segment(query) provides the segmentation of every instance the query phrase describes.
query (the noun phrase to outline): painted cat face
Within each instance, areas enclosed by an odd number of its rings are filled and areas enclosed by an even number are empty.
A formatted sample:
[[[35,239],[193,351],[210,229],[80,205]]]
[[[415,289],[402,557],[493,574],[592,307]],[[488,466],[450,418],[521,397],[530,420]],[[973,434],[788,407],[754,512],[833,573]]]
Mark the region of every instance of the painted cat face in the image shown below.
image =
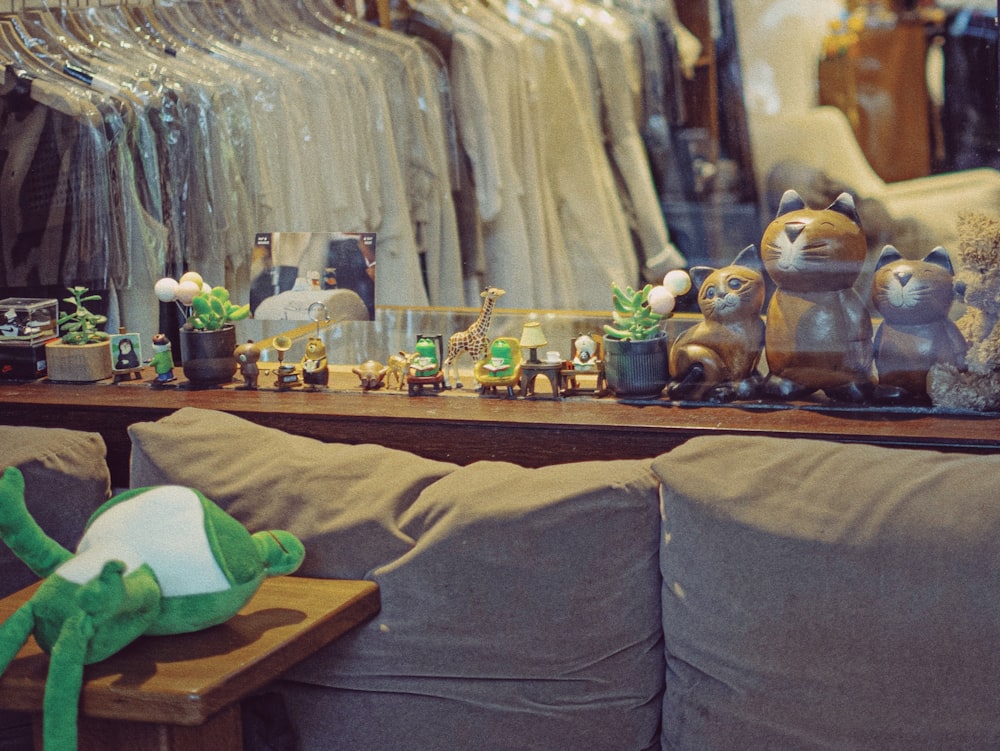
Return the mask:
[[[735,263],[717,270],[707,267],[693,267],[690,271],[691,277],[699,289],[698,300],[699,308],[706,319],[724,322],[749,316],[759,315],[763,306],[765,297],[765,286],[763,277],[757,270]],[[752,246],[746,250],[757,251]]]
[[[795,191],[789,189],[781,199],[777,216],[765,229],[762,237],[761,256],[766,270],[779,289],[803,292],[846,289],[856,281],[867,255],[867,242],[851,195],[843,192],[827,209],[809,209]]]
[[[895,247],[887,245],[882,250],[873,281],[872,296],[875,307],[887,323],[898,325],[911,325],[928,323],[947,317],[954,299],[954,278],[952,266],[947,251],[941,247],[936,248],[922,260],[904,259]]]

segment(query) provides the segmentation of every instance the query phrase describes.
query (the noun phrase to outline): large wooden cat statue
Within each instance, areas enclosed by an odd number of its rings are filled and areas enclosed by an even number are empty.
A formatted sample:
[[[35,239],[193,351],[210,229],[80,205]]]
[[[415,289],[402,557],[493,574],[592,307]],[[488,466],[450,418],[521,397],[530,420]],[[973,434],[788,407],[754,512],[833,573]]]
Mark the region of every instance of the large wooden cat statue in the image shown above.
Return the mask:
[[[893,245],[885,245],[881,252],[873,281],[872,298],[875,308],[883,319],[875,334],[874,351],[880,398],[905,401],[928,402],[927,379],[930,370],[937,362],[961,369],[965,368],[966,341],[959,329],[949,316],[955,299],[953,267],[947,251],[942,247],[937,247],[921,260],[905,259]]]
[[[763,389],[768,396],[784,399],[800,398],[821,390],[832,400],[855,402],[869,400],[874,390],[872,323],[864,302],[854,288],[867,256],[867,243],[852,195],[843,193],[826,209],[810,209],[793,189],[783,194],[777,216],[764,230],[760,250],[764,268],[776,286],[766,314],[765,352],[768,372]]]
[[[721,402],[752,398],[757,395],[762,379],[758,369],[764,342],[764,323],[761,316],[765,298],[765,285],[757,249],[753,244],[743,249],[731,264],[718,269],[705,266],[692,267],[689,273],[698,290],[698,304],[704,319],[681,334],[672,344],[669,355],[671,382],[668,387],[668,395],[674,400],[711,401]]]

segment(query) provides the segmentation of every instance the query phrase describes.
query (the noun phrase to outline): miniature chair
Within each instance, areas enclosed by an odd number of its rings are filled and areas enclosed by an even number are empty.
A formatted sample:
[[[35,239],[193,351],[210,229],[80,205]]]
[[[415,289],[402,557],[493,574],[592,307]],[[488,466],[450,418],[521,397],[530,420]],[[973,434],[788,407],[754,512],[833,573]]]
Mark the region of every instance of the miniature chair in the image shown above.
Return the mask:
[[[571,359],[565,362],[560,372],[560,389],[564,396],[583,394],[601,395],[606,391],[604,364],[603,338],[599,335],[585,334],[574,339],[571,348]]]
[[[761,197],[767,194],[767,179],[775,165],[797,161],[850,188],[857,198],[880,201],[892,220],[919,220],[933,237],[928,240],[946,247],[957,245],[956,217],[960,210],[980,207],[986,211],[1000,205],[1000,170],[979,168],[886,183],[874,170],[862,150],[846,114],[833,106],[818,106],[818,67],[824,37],[832,20],[838,18],[846,5],[840,0],[740,0],[732,3],[754,167]],[[932,248],[900,248],[904,255],[924,254]]]
[[[490,354],[474,364],[474,377],[480,385],[480,394],[495,394],[498,387],[506,388],[508,397],[514,397],[513,387],[520,381],[523,359],[519,339],[512,337],[498,337],[490,344]],[[495,346],[498,352],[501,347],[510,354],[502,357],[495,356]]]

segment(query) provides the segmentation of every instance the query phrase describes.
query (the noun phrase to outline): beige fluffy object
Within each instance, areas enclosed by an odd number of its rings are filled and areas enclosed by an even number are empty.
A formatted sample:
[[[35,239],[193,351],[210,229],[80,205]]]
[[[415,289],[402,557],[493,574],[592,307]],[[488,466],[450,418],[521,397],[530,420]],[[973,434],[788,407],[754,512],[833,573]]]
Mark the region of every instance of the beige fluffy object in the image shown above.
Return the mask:
[[[942,365],[933,366],[928,376],[928,392],[934,405],[941,408],[992,411],[1000,410],[1000,218],[975,211],[959,213],[956,283],[963,292],[965,311],[955,322],[967,343],[966,368],[962,370]]]

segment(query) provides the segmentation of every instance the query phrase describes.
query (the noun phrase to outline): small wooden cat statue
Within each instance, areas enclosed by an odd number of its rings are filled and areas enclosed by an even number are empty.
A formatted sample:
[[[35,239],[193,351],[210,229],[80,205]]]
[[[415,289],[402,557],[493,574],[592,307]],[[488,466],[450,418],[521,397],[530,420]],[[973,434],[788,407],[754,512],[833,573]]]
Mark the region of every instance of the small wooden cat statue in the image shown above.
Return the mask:
[[[864,302],[853,287],[867,258],[867,241],[851,194],[841,193],[827,209],[810,209],[793,189],[783,194],[777,216],[763,231],[760,256],[775,287],[766,315],[765,354],[769,372],[764,384],[765,394],[784,399],[800,398],[821,390],[832,400],[858,402],[871,398],[874,390],[872,323]]]
[[[705,319],[681,334],[672,345],[669,356],[671,382],[668,387],[668,396],[674,400],[719,401],[753,398],[757,393],[762,379],[758,369],[764,342],[764,323],[761,316],[765,298],[765,284],[756,247],[750,244],[739,254],[732,264],[719,269],[703,266],[692,267],[689,273],[698,290],[698,305]]]
[[[965,367],[966,340],[949,316],[954,298],[954,273],[948,252],[942,247],[937,247],[921,260],[905,260],[895,247],[887,244],[882,250],[873,280],[872,297],[874,307],[883,319],[876,332],[874,342],[874,355],[880,394],[883,398],[923,402],[929,401],[927,390],[927,373],[936,362],[951,365],[960,369]]]

